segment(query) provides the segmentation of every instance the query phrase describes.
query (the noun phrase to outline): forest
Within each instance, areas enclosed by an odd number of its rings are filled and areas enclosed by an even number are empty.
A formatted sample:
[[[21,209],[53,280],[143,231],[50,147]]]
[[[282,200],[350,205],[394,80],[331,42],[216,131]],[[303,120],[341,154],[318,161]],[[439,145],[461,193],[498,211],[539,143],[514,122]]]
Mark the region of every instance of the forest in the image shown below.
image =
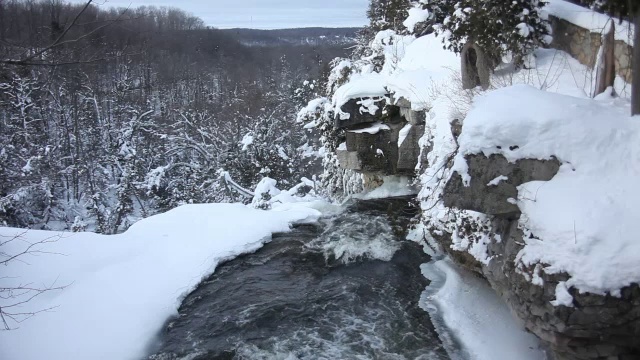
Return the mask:
[[[285,185],[296,185],[302,176],[312,176],[311,167],[318,167],[318,157],[312,150],[310,139],[296,120],[296,111],[320,90],[332,59],[347,54],[357,29],[312,29],[271,32],[220,30],[208,27],[198,18],[178,9],[149,7],[109,9],[89,3],[76,5],[56,0],[0,0],[0,224],[6,226],[79,231],[88,230],[106,234],[122,232],[138,219],[188,203],[242,201],[241,194],[221,180],[229,177],[242,187],[253,188],[262,177],[271,176]]]

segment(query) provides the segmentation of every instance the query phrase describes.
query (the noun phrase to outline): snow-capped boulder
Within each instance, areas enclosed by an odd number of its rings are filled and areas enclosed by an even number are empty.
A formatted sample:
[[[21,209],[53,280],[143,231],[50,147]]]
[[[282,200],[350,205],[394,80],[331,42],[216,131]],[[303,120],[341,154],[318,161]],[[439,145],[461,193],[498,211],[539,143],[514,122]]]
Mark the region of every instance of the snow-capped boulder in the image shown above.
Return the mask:
[[[466,156],[470,179],[469,183],[465,184],[460,174],[454,173],[445,186],[444,201],[445,206],[480,212],[489,215],[496,215],[510,217],[516,217],[520,215],[520,211],[516,203],[518,196],[518,186],[524,183],[532,181],[549,181],[558,171],[561,165],[557,159],[548,160],[528,159],[522,159],[512,163],[503,156],[495,154],[488,157],[482,154]]]
[[[383,115],[383,110],[387,104],[384,98],[361,98],[357,99],[352,99],[341,106],[340,111],[337,113],[334,125],[337,129],[348,128],[365,124],[379,122]]]

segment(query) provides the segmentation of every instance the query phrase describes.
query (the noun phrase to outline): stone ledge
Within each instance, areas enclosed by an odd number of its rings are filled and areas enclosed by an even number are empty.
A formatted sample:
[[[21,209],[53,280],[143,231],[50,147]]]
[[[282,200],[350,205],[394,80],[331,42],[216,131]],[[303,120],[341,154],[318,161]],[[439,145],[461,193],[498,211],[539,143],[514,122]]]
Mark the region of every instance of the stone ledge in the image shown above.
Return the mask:
[[[472,155],[465,157],[467,162],[471,179],[469,186],[464,185],[460,174],[455,173],[447,183],[444,192],[444,206],[480,212],[489,215],[503,216],[512,218],[520,216],[520,211],[516,204],[509,202],[508,199],[517,199],[518,193],[517,186],[530,181],[548,181],[558,172],[560,165],[558,160],[521,159],[514,163],[509,163],[505,157],[495,154],[488,157],[481,155]],[[490,182],[494,181],[501,176],[507,176],[506,180],[500,181],[495,185],[488,186]]]

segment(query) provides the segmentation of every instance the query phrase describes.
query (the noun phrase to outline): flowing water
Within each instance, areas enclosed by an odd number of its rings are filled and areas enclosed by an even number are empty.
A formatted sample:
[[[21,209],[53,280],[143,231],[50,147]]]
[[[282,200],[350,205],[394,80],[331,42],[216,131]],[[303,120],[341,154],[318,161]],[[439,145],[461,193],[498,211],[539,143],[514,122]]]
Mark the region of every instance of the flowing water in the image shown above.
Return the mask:
[[[417,305],[428,281],[420,274],[420,264],[430,260],[418,244],[403,240],[397,235],[413,213],[404,199],[359,202],[342,214],[322,220],[320,224],[299,226],[290,233],[274,235],[273,240],[257,252],[239,257],[223,264],[193,292],[184,299],[177,317],[170,320],[160,335],[150,359],[333,359],[449,359],[427,313]]]

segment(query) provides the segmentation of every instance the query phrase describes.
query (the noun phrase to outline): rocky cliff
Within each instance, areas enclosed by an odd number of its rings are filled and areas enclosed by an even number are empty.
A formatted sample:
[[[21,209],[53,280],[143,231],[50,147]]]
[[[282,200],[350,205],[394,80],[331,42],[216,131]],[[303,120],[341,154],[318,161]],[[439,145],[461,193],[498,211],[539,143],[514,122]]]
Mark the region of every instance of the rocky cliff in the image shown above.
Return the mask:
[[[424,113],[411,110],[410,102],[402,100],[393,104],[388,97],[377,100],[373,99],[352,99],[342,106],[335,120],[335,128],[346,129],[346,142],[336,151],[341,168],[355,170],[365,174],[367,178],[378,178],[391,175],[404,175],[413,176],[420,153],[418,141],[424,133]],[[368,108],[362,106],[363,102],[375,102]]]

